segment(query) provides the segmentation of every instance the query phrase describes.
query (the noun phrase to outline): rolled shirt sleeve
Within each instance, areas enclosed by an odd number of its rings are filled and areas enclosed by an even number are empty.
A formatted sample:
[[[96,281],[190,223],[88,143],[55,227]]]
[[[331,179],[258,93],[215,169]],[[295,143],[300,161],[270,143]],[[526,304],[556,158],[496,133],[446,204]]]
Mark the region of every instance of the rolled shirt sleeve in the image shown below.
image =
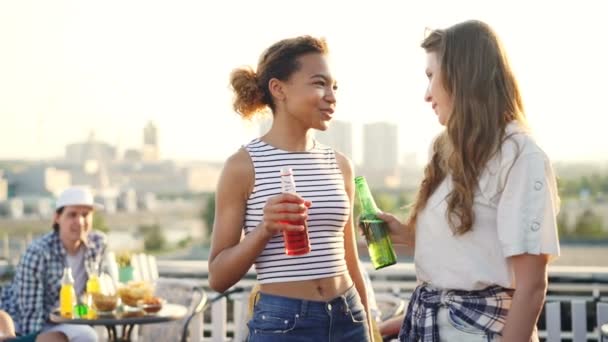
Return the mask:
[[[559,211],[559,200],[555,177],[549,160],[542,151],[536,151],[520,155],[500,171],[504,186],[497,206],[497,224],[499,240],[505,257],[523,254],[532,254],[536,255],[545,254],[555,257],[560,256],[559,243],[557,231],[556,218]]]

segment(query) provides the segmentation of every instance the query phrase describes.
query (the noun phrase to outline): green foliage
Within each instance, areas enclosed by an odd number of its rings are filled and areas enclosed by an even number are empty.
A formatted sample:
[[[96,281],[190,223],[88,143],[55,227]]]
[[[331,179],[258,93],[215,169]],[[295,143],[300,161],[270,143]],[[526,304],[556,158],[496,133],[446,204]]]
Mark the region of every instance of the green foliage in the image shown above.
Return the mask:
[[[192,238],[191,237],[187,237],[183,239],[179,241],[178,240],[177,247],[180,248],[184,248],[188,246],[192,242]]]
[[[142,232],[144,236],[144,247],[146,251],[159,251],[165,248],[166,244],[166,240],[160,226],[157,224],[152,225],[143,225],[139,227],[140,232]]]
[[[410,209],[406,207],[411,204],[412,194],[399,190],[395,191],[379,190],[371,189],[371,191],[377,206],[381,211],[391,213],[402,219],[406,217],[409,210]],[[358,218],[361,210],[358,198],[355,195],[354,212],[354,219]]]
[[[122,267],[131,266],[131,253],[128,251],[123,251],[117,254],[116,255],[116,261],[119,267]]]
[[[598,215],[594,213],[590,210],[585,210],[577,219],[574,231],[577,237],[592,238],[606,237],[608,234],[602,229],[603,225],[602,218]]]
[[[608,175],[600,175],[596,173],[587,176],[583,176],[577,179],[562,179],[558,178],[558,188],[561,197],[578,197],[583,189],[589,191],[590,195],[593,197],[608,193]]]
[[[206,234],[208,238],[211,234],[212,230],[215,216],[215,193],[209,194],[205,208],[201,212],[201,218],[205,224],[206,228]]]
[[[383,192],[379,192],[374,195],[376,204],[381,211],[392,213],[395,213],[398,208],[398,198],[394,194]]]
[[[105,218],[101,213],[97,212],[93,214],[93,229],[106,233],[108,233],[110,229],[109,228],[105,220]]]
[[[572,235],[569,228],[568,223],[568,218],[567,214],[562,212],[558,215],[557,220],[558,233],[560,238],[568,237],[568,236]]]
[[[412,204],[414,196],[413,194],[409,194],[405,192],[401,192],[398,197],[397,202],[397,207],[402,210],[404,210],[409,206]],[[409,209],[406,210],[409,211]]]

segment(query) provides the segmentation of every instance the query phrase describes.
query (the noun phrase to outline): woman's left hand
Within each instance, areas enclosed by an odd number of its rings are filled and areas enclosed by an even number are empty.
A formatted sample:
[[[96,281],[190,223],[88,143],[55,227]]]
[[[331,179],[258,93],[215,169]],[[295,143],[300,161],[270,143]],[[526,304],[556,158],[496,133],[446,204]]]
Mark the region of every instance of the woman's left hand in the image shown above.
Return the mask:
[[[376,214],[377,217],[386,222],[390,232],[390,236],[393,244],[410,245],[412,244],[411,232],[408,228],[406,224],[401,223],[397,217],[392,214],[388,213],[381,212]]]

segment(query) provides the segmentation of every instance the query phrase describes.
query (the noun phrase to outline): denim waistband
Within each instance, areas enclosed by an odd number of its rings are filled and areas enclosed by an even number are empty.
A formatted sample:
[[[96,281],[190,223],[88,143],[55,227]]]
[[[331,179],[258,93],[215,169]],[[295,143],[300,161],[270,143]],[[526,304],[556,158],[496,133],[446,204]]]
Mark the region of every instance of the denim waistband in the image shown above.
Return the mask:
[[[260,308],[272,308],[297,313],[303,316],[311,315],[320,312],[326,312],[327,310],[344,311],[348,310],[349,305],[351,306],[360,302],[356,288],[353,284],[342,294],[328,301],[321,301],[307,300],[288,297],[280,296],[259,292],[256,298],[256,302],[255,307]]]

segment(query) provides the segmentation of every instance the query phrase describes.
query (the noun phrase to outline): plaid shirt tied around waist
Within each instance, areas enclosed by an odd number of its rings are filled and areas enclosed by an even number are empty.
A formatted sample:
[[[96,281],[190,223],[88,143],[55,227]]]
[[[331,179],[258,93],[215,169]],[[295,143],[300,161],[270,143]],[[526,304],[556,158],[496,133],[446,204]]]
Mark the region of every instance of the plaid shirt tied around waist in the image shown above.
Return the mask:
[[[440,307],[448,308],[450,317],[457,317],[474,327],[490,335],[500,335],[504,326],[505,320],[512,301],[514,290],[496,286],[492,286],[482,290],[473,291],[436,289],[428,284],[422,284],[416,288],[412,296],[398,339],[403,342],[414,342],[418,341],[439,342],[439,328],[437,324],[437,313]]]

